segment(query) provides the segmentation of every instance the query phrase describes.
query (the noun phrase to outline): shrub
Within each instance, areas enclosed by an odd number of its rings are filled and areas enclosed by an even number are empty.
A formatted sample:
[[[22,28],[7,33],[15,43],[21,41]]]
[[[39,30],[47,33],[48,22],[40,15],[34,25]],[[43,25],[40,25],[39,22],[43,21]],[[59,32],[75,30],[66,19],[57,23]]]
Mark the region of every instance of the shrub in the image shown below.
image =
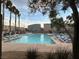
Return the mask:
[[[52,53],[50,52],[48,55],[47,59],[72,59],[72,53],[70,51],[62,50],[57,50],[56,52]]]
[[[69,53],[71,53],[65,50],[59,50],[61,51],[57,51],[56,55],[57,53],[57,59],[68,59]]]
[[[37,50],[35,49],[31,49],[27,51],[27,56],[26,54],[27,58],[28,59],[37,59],[38,55],[37,54]]]
[[[55,53],[48,53],[47,59],[55,59],[55,55],[56,57]]]

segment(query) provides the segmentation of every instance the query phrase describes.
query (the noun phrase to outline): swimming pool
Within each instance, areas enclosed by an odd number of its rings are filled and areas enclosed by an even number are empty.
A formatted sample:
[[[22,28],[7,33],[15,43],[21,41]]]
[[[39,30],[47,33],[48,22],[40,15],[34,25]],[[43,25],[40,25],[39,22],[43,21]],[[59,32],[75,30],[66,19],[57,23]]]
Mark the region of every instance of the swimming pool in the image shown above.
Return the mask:
[[[25,34],[20,36],[23,36],[19,39],[12,41],[10,42],[14,43],[18,43],[31,44],[54,44],[54,41],[46,34]]]

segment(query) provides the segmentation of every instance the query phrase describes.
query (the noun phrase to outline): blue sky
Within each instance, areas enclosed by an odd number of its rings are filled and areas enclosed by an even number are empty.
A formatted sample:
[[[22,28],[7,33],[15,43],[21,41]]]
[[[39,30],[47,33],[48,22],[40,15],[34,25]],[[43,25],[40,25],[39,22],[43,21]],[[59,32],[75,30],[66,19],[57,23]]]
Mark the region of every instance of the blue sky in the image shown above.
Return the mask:
[[[31,24],[42,24],[42,27],[44,23],[50,23],[49,16],[48,18],[48,14],[43,16],[40,12],[34,13],[36,14],[29,14],[29,10],[27,6],[27,2],[26,4],[27,0],[12,0],[13,6],[14,4],[19,11],[20,11],[21,15],[21,25],[22,27],[26,27]],[[68,10],[64,13],[65,12],[60,10],[59,12],[60,14],[59,15],[65,19],[66,16],[71,14],[72,12],[70,8],[68,8]],[[9,16],[9,12],[7,8],[5,11],[5,24],[8,24]],[[13,13],[12,16],[12,25],[14,25],[14,18],[15,18]],[[57,9],[61,8],[62,7],[58,6]]]

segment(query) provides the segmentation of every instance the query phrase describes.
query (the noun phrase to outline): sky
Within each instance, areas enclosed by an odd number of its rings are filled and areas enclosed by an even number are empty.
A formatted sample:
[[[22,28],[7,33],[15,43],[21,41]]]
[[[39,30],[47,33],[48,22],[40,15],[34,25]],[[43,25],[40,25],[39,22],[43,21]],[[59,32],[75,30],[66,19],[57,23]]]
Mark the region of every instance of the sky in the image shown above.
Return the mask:
[[[11,0],[14,6],[16,6],[16,8],[20,11],[21,15],[21,25],[22,27],[26,27],[27,29],[28,25],[33,24],[41,24],[41,27],[43,27],[43,24],[48,23],[50,23],[50,18],[49,20],[48,14],[47,14],[43,16],[42,13],[38,12],[37,12],[34,14],[30,14],[29,11],[27,4],[27,0]],[[60,16],[64,18],[64,21],[67,15],[71,15],[72,12],[70,8],[68,8],[68,10],[64,13],[65,12],[60,10],[58,11],[59,13],[58,17],[59,16]],[[5,9],[5,22],[4,20],[5,24],[5,25],[9,25],[9,17],[10,13],[8,9]],[[14,22],[15,16],[12,12],[12,25],[16,24]],[[60,9],[61,7],[62,6],[57,6],[57,9]]]

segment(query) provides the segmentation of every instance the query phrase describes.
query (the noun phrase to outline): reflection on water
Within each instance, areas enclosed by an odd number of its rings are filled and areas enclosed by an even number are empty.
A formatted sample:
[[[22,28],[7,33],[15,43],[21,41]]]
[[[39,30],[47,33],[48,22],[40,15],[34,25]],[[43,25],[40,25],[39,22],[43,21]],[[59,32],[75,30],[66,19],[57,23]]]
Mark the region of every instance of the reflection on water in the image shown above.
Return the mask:
[[[45,42],[44,41],[44,35],[42,33],[40,39],[41,43]]]

